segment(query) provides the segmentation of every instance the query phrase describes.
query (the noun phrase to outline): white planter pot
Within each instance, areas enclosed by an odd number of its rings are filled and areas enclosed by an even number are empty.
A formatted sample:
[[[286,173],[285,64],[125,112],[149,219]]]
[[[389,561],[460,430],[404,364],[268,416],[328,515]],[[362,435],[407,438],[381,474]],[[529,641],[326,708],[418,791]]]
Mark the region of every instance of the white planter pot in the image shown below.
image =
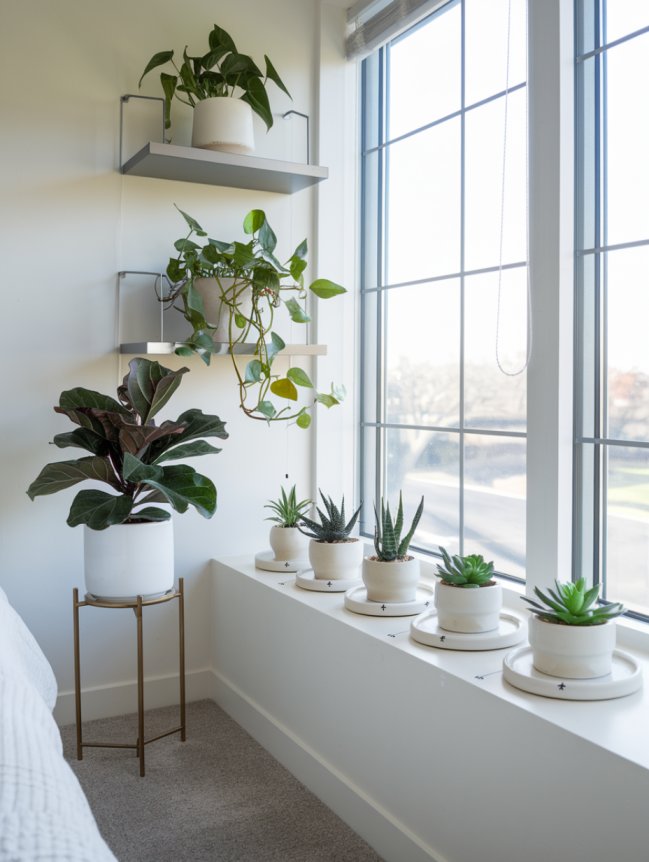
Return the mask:
[[[369,601],[380,602],[407,602],[415,600],[420,577],[420,569],[419,560],[412,557],[404,560],[385,562],[367,556],[363,560],[362,573],[363,581],[367,590],[367,597]]]
[[[247,103],[237,98],[225,97],[214,97],[197,102],[193,112],[192,147],[243,154],[254,153],[254,139],[252,109]]]
[[[612,671],[612,657],[616,642],[616,626],[614,621],[610,620],[602,624],[590,626],[573,626],[548,622],[539,619],[536,615],[532,615],[529,624],[529,641],[532,648],[533,662],[534,667],[541,672],[552,676],[570,679],[587,679],[605,676]]]
[[[173,523],[170,519],[166,521],[115,525],[99,532],[84,526],[84,564],[86,592],[96,597],[113,601],[131,600],[140,595],[145,599],[160,595],[174,588],[174,556]]]
[[[335,580],[354,580],[360,577],[360,571],[363,559],[363,544],[358,538],[353,538],[346,541],[329,543],[311,539],[309,543],[308,556],[316,579]]]
[[[212,337],[215,342],[229,342],[230,314],[230,307],[222,302],[222,297],[224,291],[227,297],[231,294],[233,282],[232,278],[220,278],[221,288],[215,278],[194,278],[193,286],[202,299],[206,322],[213,328]],[[246,288],[242,293],[238,303],[239,309],[244,316],[249,317],[252,309],[252,288]],[[232,336],[236,337],[240,332],[233,322]]]
[[[502,604],[502,586],[496,583],[476,588],[468,588],[453,586],[437,581],[435,592],[435,605],[437,609],[439,626],[444,630],[463,633],[476,633],[492,631],[499,627]]]
[[[269,541],[274,554],[275,560],[280,561],[305,559],[306,554],[306,547],[307,543],[306,538],[296,527],[283,527],[279,525],[271,527]]]

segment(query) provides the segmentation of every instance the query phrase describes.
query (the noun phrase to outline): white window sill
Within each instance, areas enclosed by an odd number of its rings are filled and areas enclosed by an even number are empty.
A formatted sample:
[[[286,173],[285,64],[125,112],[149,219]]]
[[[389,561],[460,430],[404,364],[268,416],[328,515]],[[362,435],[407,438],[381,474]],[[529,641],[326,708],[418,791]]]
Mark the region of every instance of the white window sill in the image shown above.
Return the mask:
[[[318,610],[329,617],[366,634],[370,638],[382,641],[430,666],[485,691],[517,708],[548,722],[644,768],[649,770],[649,748],[646,743],[646,728],[649,723],[649,693],[646,682],[649,677],[649,654],[628,643],[632,640],[647,640],[646,632],[636,633],[632,621],[620,623],[619,645],[640,661],[646,683],[641,690],[629,696],[603,701],[571,701],[540,697],[517,689],[505,682],[502,676],[502,661],[508,650],[496,650],[480,652],[463,652],[437,649],[419,644],[411,639],[409,634],[412,617],[379,618],[352,613],[344,608],[342,593],[309,592],[296,586],[294,575],[257,570],[250,555],[222,559],[218,562],[257,582],[268,589],[282,593],[287,599]],[[520,612],[522,604],[511,584],[507,584],[505,603],[507,607]],[[433,567],[424,562],[424,581],[431,584]]]

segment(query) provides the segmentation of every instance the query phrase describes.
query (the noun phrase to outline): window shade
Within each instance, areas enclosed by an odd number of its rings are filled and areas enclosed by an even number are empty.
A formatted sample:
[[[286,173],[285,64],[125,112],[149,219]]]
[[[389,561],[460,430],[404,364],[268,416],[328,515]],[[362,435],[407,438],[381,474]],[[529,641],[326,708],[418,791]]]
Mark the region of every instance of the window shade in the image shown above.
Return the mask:
[[[346,40],[346,55],[348,59],[363,57],[401,33],[424,17],[453,0],[359,0],[348,9],[347,17],[349,33]]]

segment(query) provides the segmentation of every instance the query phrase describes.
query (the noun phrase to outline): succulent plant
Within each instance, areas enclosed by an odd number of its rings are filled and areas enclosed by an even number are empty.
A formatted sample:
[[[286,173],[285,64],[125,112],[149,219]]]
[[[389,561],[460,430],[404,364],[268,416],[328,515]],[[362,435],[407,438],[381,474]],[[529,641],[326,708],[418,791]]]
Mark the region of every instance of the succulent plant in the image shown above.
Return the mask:
[[[389,504],[385,504],[382,497],[380,517],[376,505],[374,506],[376,522],[375,526],[374,545],[377,559],[384,562],[390,562],[396,560],[401,560],[405,558],[411,541],[423,512],[424,497],[422,497],[409,531],[402,540],[401,536],[404,521],[402,495],[400,491],[396,522],[392,520]]]
[[[328,543],[343,542],[347,540],[356,522],[362,506],[362,502],[346,524],[345,519],[345,512],[344,495],[339,508],[334,504],[331,497],[327,497],[319,490],[320,495],[323,501],[325,512],[316,506],[317,513],[320,519],[320,523],[302,515],[297,526],[304,535],[321,542]],[[307,528],[302,530],[302,525]]]
[[[555,581],[555,589],[548,588],[547,595],[535,586],[534,591],[541,603],[524,596],[520,597],[530,606],[530,611],[544,621],[577,626],[587,626],[601,624],[624,613],[625,609],[621,603],[595,604],[599,594],[599,583],[587,590],[584,578],[580,578],[575,582],[563,582]]]
[[[444,548],[440,547],[443,559],[443,565],[438,564],[436,574],[444,583],[465,588],[478,588],[492,581],[494,566],[493,562],[485,562],[483,556],[478,554],[471,554],[463,556],[457,555],[451,556]]]
[[[306,499],[298,502],[296,495],[296,487],[294,485],[287,494],[282,486],[280,498],[276,500],[270,500],[264,507],[272,510],[275,514],[265,519],[275,522],[278,525],[285,528],[296,527],[298,522],[313,501]]]

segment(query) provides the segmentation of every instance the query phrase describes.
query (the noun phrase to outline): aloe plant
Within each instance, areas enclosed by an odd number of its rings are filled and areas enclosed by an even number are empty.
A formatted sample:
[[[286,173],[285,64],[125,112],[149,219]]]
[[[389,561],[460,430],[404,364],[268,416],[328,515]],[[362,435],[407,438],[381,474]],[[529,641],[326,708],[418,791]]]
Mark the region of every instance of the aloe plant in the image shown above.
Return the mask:
[[[585,579],[580,577],[576,582],[563,582],[555,581],[555,589],[549,588],[545,594],[538,586],[533,589],[539,601],[523,596],[522,600],[528,603],[530,611],[541,619],[550,622],[578,626],[588,626],[601,624],[624,613],[625,609],[621,603],[596,604],[600,588],[599,583],[587,590]]]
[[[444,583],[465,588],[478,588],[492,581],[494,566],[493,562],[486,562],[481,554],[471,554],[463,556],[457,555],[451,556],[442,546],[440,548],[443,559],[443,565],[438,564],[436,574]]]
[[[288,90],[268,57],[264,54],[265,72],[261,71],[250,56],[240,53],[230,35],[216,24],[209,34],[209,51],[202,56],[190,56],[185,47],[180,68],[174,60],[174,50],[167,50],[156,53],[148,62],[139,82],[139,87],[146,75],[154,69],[170,63],[177,74],[161,73],[160,80],[164,96],[165,129],[171,126],[171,104],[174,97],[193,108],[198,102],[211,97],[235,97],[240,93],[241,100],[248,103],[252,109],[263,121],[269,130],[274,123],[266,88],[269,79],[290,97]]]
[[[212,481],[186,465],[169,465],[164,462],[222,451],[201,438],[214,437],[226,439],[225,423],[217,416],[194,409],[186,410],[175,421],[167,420],[157,426],[153,418],[166,404],[189,369],[170,370],[153,361],[138,357],[130,361],[128,371],[117,391],[117,399],[80,387],[62,392],[55,411],[64,414],[79,427],[70,432],[57,434],[52,442],[59,448],[74,447],[89,451],[91,455],[74,460],[54,462],[44,467],[27,491],[30,498],[55,493],[87,480],[103,482],[110,487],[111,493],[100,490],[80,490],[73,500],[67,520],[69,526],[84,524],[96,531],[116,524],[160,521],[170,519],[170,511],[148,504],[168,502],[177,512],[185,512],[190,504],[206,519],[216,512],[217,492]]]
[[[417,509],[409,530],[402,539],[401,535],[403,530],[404,520],[402,496],[400,491],[396,520],[393,522],[388,502],[386,505],[381,497],[381,504],[380,517],[376,505],[374,506],[376,522],[375,526],[374,545],[377,559],[386,562],[405,559],[411,541],[423,512],[424,499],[423,495]]]
[[[350,519],[346,522],[344,495],[339,508],[333,501],[331,497],[327,497],[319,490],[324,506],[324,513],[320,508],[316,507],[320,523],[302,515],[297,527],[305,535],[320,542],[329,543],[343,542],[347,540],[355,525],[362,506],[362,502]]]
[[[278,525],[285,528],[296,527],[300,519],[308,509],[312,502],[309,498],[298,502],[296,494],[296,486],[294,485],[287,494],[282,486],[280,497],[276,500],[269,501],[264,507],[272,510],[275,514],[270,516],[266,519],[274,522]]]
[[[193,217],[179,209],[189,229],[188,234],[175,242],[176,255],[170,259],[166,273],[173,288],[163,300],[168,307],[178,308],[192,327],[192,335],[175,351],[181,355],[199,355],[209,366],[212,353],[219,349],[214,342],[201,297],[193,285],[196,278],[213,278],[228,317],[228,351],[237,380],[240,406],[247,417],[268,422],[294,420],[299,427],[308,428],[311,422],[310,410],[318,403],[329,409],[339,404],[345,397],[345,387],[332,385],[330,392],[317,392],[307,372],[297,366],[290,366],[283,375],[274,373],[273,364],[276,356],[286,345],[273,328],[276,309],[283,303],[292,321],[299,324],[307,323],[311,319],[302,306],[307,293],[303,274],[306,268],[307,242],[301,242],[286,263],[282,264],[275,255],[277,239],[263,211],[255,209],[246,214],[243,224],[244,233],[252,238],[248,243],[226,242],[208,238],[207,233]],[[308,292],[320,299],[328,299],[346,292],[345,288],[325,278],[318,278],[308,286]],[[243,367],[236,348],[242,344],[250,345],[246,352],[252,354]],[[299,405],[299,391],[312,398],[310,404]],[[221,281],[224,277],[233,279],[233,287],[224,291]],[[272,395],[281,399],[286,406],[279,406],[271,400]],[[251,292],[251,307],[246,307],[244,295]],[[192,237],[205,238],[203,244],[196,243]]]

